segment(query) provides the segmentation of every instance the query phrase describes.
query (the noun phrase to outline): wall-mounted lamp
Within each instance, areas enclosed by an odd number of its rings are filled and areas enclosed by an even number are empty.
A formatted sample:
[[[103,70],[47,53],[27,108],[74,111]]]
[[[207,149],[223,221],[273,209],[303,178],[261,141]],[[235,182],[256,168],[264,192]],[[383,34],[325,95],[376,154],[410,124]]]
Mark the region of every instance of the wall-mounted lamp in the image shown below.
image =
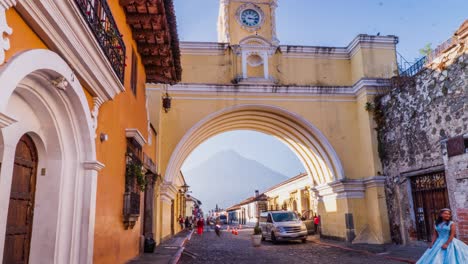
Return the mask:
[[[172,99],[167,92],[166,93],[163,97],[162,99],[163,107],[165,111],[165,113],[169,113],[168,112],[171,107],[171,99]]]
[[[187,193],[190,186],[186,184],[185,184],[180,187],[183,189],[181,189],[183,193]]]
[[[108,135],[104,133],[100,133],[100,141],[103,142],[107,141],[108,139]]]

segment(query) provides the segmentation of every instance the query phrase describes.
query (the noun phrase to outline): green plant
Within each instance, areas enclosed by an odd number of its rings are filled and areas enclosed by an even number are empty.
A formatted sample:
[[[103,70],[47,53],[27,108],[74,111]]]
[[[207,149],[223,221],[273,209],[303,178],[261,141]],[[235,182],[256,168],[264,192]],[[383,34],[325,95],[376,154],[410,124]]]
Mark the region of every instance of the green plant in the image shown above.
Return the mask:
[[[432,52],[433,51],[431,47],[432,44],[431,43],[427,43],[424,47],[425,48],[420,49],[419,51],[421,55],[425,56],[429,56]]]
[[[146,184],[146,180],[145,176],[142,171],[142,167],[140,164],[136,163],[128,163],[126,167],[126,175],[127,185],[132,185],[132,184],[136,179],[136,182],[139,187],[140,191],[144,191],[145,189]]]
[[[371,102],[366,102],[365,106],[365,110],[369,112],[371,112],[375,109],[375,105]]]
[[[262,233],[261,227],[260,229],[258,222],[256,225],[257,226],[255,226],[253,231],[254,231],[253,235],[261,235]]]

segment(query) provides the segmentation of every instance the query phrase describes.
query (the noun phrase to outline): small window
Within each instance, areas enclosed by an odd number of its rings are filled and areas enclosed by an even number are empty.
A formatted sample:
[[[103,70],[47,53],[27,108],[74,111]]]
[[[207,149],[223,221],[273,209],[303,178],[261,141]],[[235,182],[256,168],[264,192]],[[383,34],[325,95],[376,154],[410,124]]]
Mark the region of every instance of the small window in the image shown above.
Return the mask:
[[[466,151],[468,143],[466,139],[465,140],[463,136],[456,136],[458,137],[454,137],[447,140],[447,154],[449,158],[455,156],[460,155],[466,153]]]
[[[131,89],[134,95],[136,96],[137,92],[138,74],[137,72],[138,58],[134,49],[132,49],[132,56],[131,75]]]

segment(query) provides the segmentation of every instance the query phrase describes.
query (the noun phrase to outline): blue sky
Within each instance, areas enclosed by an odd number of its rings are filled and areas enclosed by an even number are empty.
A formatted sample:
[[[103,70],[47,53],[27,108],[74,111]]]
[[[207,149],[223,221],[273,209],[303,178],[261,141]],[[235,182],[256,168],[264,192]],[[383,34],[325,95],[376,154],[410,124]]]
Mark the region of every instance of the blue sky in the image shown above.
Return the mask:
[[[279,38],[282,44],[326,46],[345,46],[357,35],[361,33],[371,34],[392,35],[399,36],[400,40],[398,47],[399,52],[410,61],[419,56],[419,49],[424,47],[428,43],[432,43],[433,47],[449,38],[452,34],[468,16],[468,0],[326,0],[279,0],[279,7],[277,11],[277,29]],[[219,0],[174,0],[177,18],[179,35],[182,41],[217,41],[217,33],[216,29],[219,6]]]
[[[418,51],[428,43],[432,43],[433,48],[450,37],[454,32],[468,16],[468,0],[319,0],[279,0],[279,7],[277,11],[277,24],[278,36],[282,44],[325,46],[346,46],[356,35],[363,33],[368,34],[397,35],[400,39],[397,49],[409,62],[421,56]],[[247,131],[235,131],[215,136],[199,146],[186,161],[181,170],[185,171],[195,166],[223,149],[231,149],[250,159],[254,159],[275,170],[289,177],[294,176],[305,169],[289,148],[277,139],[257,132]],[[206,41],[213,42],[217,41],[217,33],[216,29],[219,6],[219,0],[174,0],[177,18],[180,41]],[[189,175],[187,179],[191,185],[191,179]]]

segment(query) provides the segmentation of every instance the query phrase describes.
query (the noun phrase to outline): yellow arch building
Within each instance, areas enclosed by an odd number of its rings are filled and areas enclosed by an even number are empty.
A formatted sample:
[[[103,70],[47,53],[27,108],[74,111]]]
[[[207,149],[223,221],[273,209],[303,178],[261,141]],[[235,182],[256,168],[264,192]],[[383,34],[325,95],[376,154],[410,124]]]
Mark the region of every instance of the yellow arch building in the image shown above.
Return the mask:
[[[162,210],[157,231],[162,238],[170,235],[171,205],[176,197],[178,188],[175,180],[186,157],[202,142],[217,134],[234,130],[245,129],[259,131],[276,137],[289,146],[299,157],[311,178],[312,196],[318,206],[324,236],[355,242],[376,243],[390,242],[390,236],[384,188],[384,177],[380,175],[381,167],[377,151],[377,142],[372,117],[365,109],[365,104],[381,91],[389,88],[389,79],[397,68],[395,47],[398,40],[396,36],[379,36],[359,35],[345,47],[320,47],[280,45],[276,32],[276,0],[221,0],[218,27],[219,39],[218,43],[198,42],[181,42],[182,83],[173,86],[147,85],[147,93],[150,99],[150,118],[158,133],[157,152],[157,162],[164,181],[161,191],[156,197],[156,206]]]

